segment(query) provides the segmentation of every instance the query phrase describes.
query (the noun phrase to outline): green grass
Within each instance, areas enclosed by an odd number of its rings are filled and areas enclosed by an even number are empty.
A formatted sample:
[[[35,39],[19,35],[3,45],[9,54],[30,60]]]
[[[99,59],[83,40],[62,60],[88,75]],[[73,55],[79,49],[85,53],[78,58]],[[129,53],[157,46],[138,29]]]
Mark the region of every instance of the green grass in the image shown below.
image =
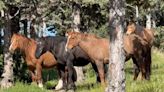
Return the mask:
[[[157,50],[153,50],[152,61],[152,72],[151,79],[150,81],[142,80],[141,81],[140,77],[136,80],[138,81],[133,81],[133,75],[132,64],[131,60],[127,62],[126,63],[126,70],[125,68],[126,74],[126,92],[164,92],[164,57],[164,53],[162,53]],[[0,92],[55,92],[52,90],[46,88],[49,88],[54,87],[57,83],[57,77],[54,77],[54,79],[50,81],[48,81],[44,84],[44,88],[42,89],[33,84],[32,85],[25,83],[20,82],[16,82],[14,86],[8,89],[0,89]],[[95,75],[93,71],[94,70],[90,68],[90,65],[89,65],[85,67],[86,69],[86,78],[84,82],[82,83],[77,83],[77,91],[75,92],[104,92],[103,88],[101,88],[100,84],[97,84],[96,81]],[[53,71],[52,73],[51,71],[50,76],[52,76]],[[44,75],[44,80],[46,80],[46,78]],[[46,75],[48,74],[47,72]],[[56,76],[56,73],[55,74]]]

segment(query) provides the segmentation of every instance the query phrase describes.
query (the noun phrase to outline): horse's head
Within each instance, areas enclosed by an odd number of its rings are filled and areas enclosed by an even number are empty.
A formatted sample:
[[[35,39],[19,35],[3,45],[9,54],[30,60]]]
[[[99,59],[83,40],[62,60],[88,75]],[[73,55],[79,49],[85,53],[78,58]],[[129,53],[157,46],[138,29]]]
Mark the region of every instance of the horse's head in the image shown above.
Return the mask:
[[[43,49],[45,45],[44,39],[42,38],[40,39],[36,39],[37,47],[35,54],[36,58],[39,58],[41,56]]]
[[[76,46],[80,44],[78,43],[82,40],[82,36],[81,33],[77,32],[67,32],[67,42],[65,48],[66,52],[68,49],[71,49]]]
[[[126,35],[127,33],[128,35],[134,33],[136,29],[136,25],[134,23],[130,23],[127,27]]]
[[[14,51],[18,48],[19,42],[19,35],[15,34],[14,34],[13,35],[10,42],[9,52],[14,53]]]
[[[68,37],[68,35],[72,34],[73,32],[74,34],[74,30],[71,28],[70,28],[66,30],[65,36]]]

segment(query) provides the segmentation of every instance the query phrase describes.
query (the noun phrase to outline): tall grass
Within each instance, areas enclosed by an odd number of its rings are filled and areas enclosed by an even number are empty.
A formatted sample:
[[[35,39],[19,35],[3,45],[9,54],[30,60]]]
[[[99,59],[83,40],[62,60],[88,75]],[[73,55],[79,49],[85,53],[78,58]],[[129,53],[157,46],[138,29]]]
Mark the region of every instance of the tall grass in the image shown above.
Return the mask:
[[[133,81],[133,77],[132,62],[131,60],[125,63],[126,67],[125,69],[126,75],[126,92],[164,92],[164,57],[164,53],[163,53],[159,51],[154,49],[152,55],[152,70],[151,79],[150,81],[142,80],[141,81],[140,77],[135,81]],[[48,82],[44,83],[44,88],[42,89],[38,88],[36,85],[32,85],[25,83],[20,82],[16,82],[15,86],[12,87],[8,89],[0,89],[0,92],[55,92],[52,90],[46,88],[49,88],[54,87],[57,83],[57,78],[55,77],[53,78],[56,78],[50,81],[46,81]],[[86,69],[86,74],[85,72],[86,77],[83,83],[76,83],[77,87],[77,88],[76,92],[104,92],[104,90],[105,89],[101,88],[100,84],[96,83],[96,79],[95,74],[92,68],[90,66],[92,65],[89,65],[85,67]],[[50,76],[55,76],[57,74],[52,72],[51,72]],[[46,80],[45,77],[46,79],[45,75],[48,75],[48,73],[44,74],[44,80]],[[55,75],[53,75],[54,73]]]

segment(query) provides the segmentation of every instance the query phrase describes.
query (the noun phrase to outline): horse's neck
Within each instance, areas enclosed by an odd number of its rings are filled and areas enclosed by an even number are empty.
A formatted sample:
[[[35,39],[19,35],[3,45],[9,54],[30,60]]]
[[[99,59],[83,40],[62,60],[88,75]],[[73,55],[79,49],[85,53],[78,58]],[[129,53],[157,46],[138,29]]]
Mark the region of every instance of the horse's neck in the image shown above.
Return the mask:
[[[88,41],[81,41],[79,44],[80,48],[81,48],[86,52],[88,52],[90,49],[90,42]]]
[[[34,52],[33,50],[36,50],[36,46],[32,46],[32,43],[34,42],[30,41],[25,41],[28,39],[26,39],[19,44],[23,44],[24,45],[20,45],[20,50],[24,53],[25,57],[29,56],[33,56]]]

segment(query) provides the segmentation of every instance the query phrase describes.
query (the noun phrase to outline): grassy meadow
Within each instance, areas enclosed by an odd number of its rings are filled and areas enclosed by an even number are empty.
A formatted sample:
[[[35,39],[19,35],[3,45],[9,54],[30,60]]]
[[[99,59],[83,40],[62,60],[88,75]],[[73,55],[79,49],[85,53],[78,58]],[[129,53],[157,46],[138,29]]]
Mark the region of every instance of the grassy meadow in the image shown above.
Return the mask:
[[[152,55],[152,72],[151,79],[150,81],[142,80],[141,81],[140,76],[137,81],[133,81],[133,77],[132,62],[130,61],[126,62],[126,66],[125,70],[126,74],[126,92],[164,92],[164,57],[164,53],[163,53],[159,51],[154,49]],[[44,88],[42,89],[33,84],[24,83],[17,81],[14,86],[8,89],[0,89],[0,92],[55,92],[54,90],[50,89],[48,89],[53,87],[57,84],[57,80],[56,73],[49,73],[49,74],[48,78],[54,76],[55,79],[50,81],[45,82],[44,84]],[[90,69],[91,67],[90,66],[92,65],[89,65],[85,67],[86,69],[85,77],[86,76],[84,83],[77,83],[77,88],[76,92],[104,92],[103,88],[100,87],[100,84],[97,84],[96,81],[95,74],[93,70],[94,69]],[[44,73],[44,80],[48,80],[46,75],[48,75]]]

